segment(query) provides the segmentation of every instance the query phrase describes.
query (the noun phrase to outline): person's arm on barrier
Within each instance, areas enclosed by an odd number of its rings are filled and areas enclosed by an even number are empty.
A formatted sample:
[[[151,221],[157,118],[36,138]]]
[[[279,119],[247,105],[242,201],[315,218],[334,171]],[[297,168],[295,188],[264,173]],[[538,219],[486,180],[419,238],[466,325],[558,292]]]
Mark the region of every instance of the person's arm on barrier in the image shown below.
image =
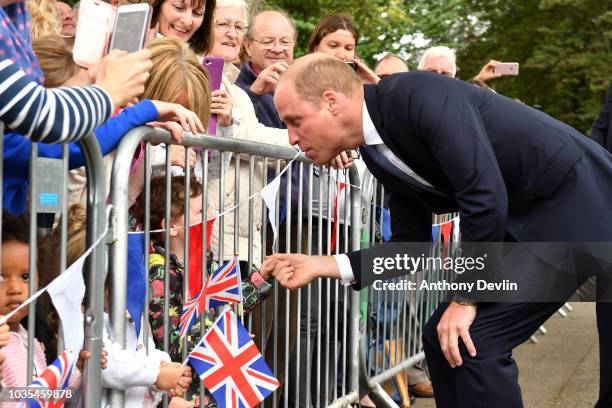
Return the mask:
[[[194,113],[177,104],[146,100],[144,100],[133,106],[127,108],[95,130],[95,136],[98,141],[103,155],[107,155],[116,148],[123,137],[132,129],[160,118],[160,112],[164,115],[164,119],[177,118],[182,122],[186,123],[198,130],[202,125]],[[29,164],[31,145],[32,141],[12,132],[6,135],[4,140],[5,148],[4,158],[10,171],[25,174],[29,173]],[[72,142],[69,146],[69,169],[74,169],[85,165],[85,158],[78,144]],[[38,147],[39,157],[56,158],[62,158],[62,145],[54,145],[40,144]]]
[[[30,137],[35,141],[49,143],[62,143],[79,139],[91,133],[94,129],[111,116],[114,106],[121,106],[138,96],[144,91],[144,84],[151,66],[150,51],[145,50],[135,53],[113,52],[103,59],[98,70],[94,86],[69,88],[47,89],[39,85],[8,59],[0,59],[0,81],[3,85],[0,89],[0,119],[8,128]]]

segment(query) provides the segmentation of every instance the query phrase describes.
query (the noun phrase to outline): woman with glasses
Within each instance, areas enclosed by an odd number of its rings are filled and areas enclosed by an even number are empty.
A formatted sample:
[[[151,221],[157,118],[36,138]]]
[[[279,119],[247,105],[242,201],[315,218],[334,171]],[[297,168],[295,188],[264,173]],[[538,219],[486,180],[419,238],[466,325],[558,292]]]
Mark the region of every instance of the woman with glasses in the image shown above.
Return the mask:
[[[290,147],[287,130],[267,127],[258,121],[252,102],[246,92],[234,83],[240,72],[233,63],[239,56],[247,29],[248,6],[244,0],[218,0],[214,15],[215,36],[210,55],[224,58],[224,66],[221,92],[228,97],[232,104],[230,118],[234,137],[254,141],[283,146]],[[245,271],[249,270],[246,261],[251,250],[254,265],[259,266],[261,262],[262,244],[261,230],[262,222],[261,200],[257,198],[254,202],[254,219],[249,221],[248,206],[239,206],[240,223],[238,227],[238,237],[239,259],[244,262],[241,268]],[[249,162],[242,159],[240,167],[241,176],[240,191],[236,191],[235,178],[232,164],[224,180],[225,208],[218,209],[218,200],[213,198],[209,200],[209,211],[214,213],[224,211],[249,198]],[[230,259],[234,254],[234,214],[230,213],[224,220],[223,259]],[[253,191],[260,191],[266,183],[261,161],[255,167]],[[220,179],[209,179],[209,197],[217,197],[220,190]],[[211,245],[215,256],[219,256],[219,238],[216,228],[212,235]],[[253,240],[249,243],[248,232],[251,222],[253,226]],[[223,102],[217,101],[213,98],[212,109],[223,106]]]

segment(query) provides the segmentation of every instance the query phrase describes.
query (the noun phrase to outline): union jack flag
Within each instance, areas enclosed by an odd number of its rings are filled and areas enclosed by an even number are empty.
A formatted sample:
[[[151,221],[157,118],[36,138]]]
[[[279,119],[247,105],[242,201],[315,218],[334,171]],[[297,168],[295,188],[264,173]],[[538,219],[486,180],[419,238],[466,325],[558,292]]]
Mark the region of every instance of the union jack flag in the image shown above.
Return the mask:
[[[204,285],[195,297],[191,299],[184,304],[181,316],[179,322],[179,336],[182,338],[187,334],[189,330],[198,320],[203,311],[222,306],[229,303],[239,303],[242,301],[240,268],[238,258],[234,257],[229,261],[221,266],[209,276]]]
[[[191,365],[213,395],[218,405],[224,408],[254,408],[281,385],[273,375],[247,331],[230,308],[226,309],[190,354],[188,358]]]
[[[43,371],[39,377],[36,377],[30,386],[44,388],[50,390],[64,390],[67,386],[71,372],[76,362],[75,355],[72,351],[65,351],[60,354],[56,360]],[[56,401],[52,399],[45,400],[40,398],[26,400],[28,408],[60,408],[64,406],[65,398],[62,398]]]

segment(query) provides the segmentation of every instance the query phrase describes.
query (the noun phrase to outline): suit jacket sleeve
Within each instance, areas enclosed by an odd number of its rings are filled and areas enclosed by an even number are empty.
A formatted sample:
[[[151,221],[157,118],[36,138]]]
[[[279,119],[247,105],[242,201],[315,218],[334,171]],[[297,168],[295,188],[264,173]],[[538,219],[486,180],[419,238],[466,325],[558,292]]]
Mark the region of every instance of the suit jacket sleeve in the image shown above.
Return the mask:
[[[609,131],[610,121],[610,111],[612,107],[612,81],[610,87],[607,93],[604,105],[603,106],[596,121],[593,123],[592,129],[591,138],[601,145],[605,148],[607,148],[606,143],[606,139]]]
[[[431,242],[431,210],[419,201],[392,193],[390,197],[389,204],[391,213],[392,233],[391,240],[395,242]],[[353,289],[359,290],[370,285],[376,280],[385,280],[404,275],[404,272],[388,271],[382,274],[374,274],[370,268],[362,268],[362,257],[367,253],[368,249],[363,250],[352,252],[347,254],[350,262],[355,280],[355,284],[352,285]]]
[[[401,90],[396,87],[391,92],[396,94],[395,99],[410,119],[409,126],[414,136],[421,139],[430,149],[452,186],[460,209],[462,237],[465,242],[503,242],[506,228],[508,205],[507,189],[494,152],[475,101],[471,100],[464,89],[444,81],[433,78],[423,82],[407,97],[401,95]],[[520,118],[508,118],[508,120],[517,120]]]

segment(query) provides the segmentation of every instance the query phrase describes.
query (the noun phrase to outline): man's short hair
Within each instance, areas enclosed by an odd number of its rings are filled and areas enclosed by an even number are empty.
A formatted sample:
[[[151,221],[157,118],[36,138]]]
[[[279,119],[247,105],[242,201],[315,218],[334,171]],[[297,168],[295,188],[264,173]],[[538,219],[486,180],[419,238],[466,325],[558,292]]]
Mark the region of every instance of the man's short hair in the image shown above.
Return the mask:
[[[425,70],[426,64],[428,58],[441,57],[445,57],[449,59],[453,66],[453,77],[456,73],[456,55],[455,50],[449,48],[445,46],[436,46],[427,49],[424,53],[419,62],[417,70]]]
[[[261,14],[269,12],[274,12],[279,14],[283,16],[287,20],[291,27],[294,33],[294,40],[297,39],[297,27],[292,17],[285,11],[281,9],[275,8],[265,9],[261,10],[251,17],[246,35],[247,38],[252,39],[252,30],[256,23],[257,19]]]
[[[298,95],[318,108],[322,96],[325,91],[330,90],[340,92],[350,97],[362,86],[361,81],[350,67],[343,61],[333,57],[321,54],[321,58],[312,59],[303,67],[290,75],[290,79],[293,79],[293,84]],[[281,76],[281,82],[289,78]]]

